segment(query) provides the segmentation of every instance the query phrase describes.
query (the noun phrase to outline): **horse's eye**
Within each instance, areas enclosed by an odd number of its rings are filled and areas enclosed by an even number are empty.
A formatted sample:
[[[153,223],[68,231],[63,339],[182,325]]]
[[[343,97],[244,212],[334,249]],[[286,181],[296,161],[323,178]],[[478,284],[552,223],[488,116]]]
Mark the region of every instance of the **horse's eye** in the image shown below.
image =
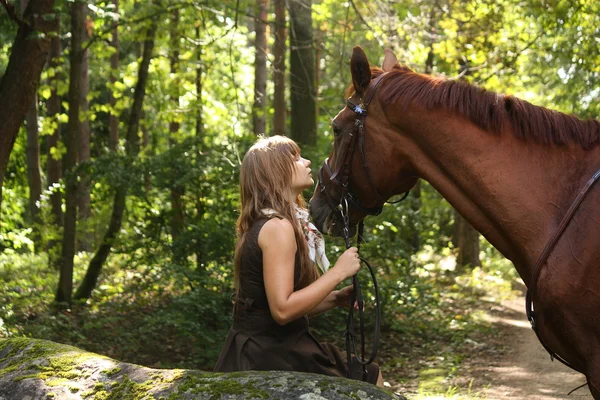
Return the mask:
[[[333,132],[336,137],[340,135],[342,131],[340,127],[335,125],[332,125]]]

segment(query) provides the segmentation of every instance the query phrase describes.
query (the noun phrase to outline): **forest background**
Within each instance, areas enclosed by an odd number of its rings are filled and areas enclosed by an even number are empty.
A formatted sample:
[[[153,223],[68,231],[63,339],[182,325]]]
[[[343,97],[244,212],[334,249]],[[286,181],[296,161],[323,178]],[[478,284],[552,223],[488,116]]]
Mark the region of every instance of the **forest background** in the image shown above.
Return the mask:
[[[376,0],[372,1],[302,0],[114,0],[110,1],[0,0],[0,36],[0,337],[28,336],[66,343],[122,360],[154,367],[212,369],[230,323],[235,225],[239,207],[238,178],[240,159],[258,135],[286,134],[300,143],[315,172],[332,147],[330,121],[343,106],[343,93],[351,81],[348,64],[353,45],[361,45],[376,66],[383,58],[383,48],[392,47],[401,63],[420,72],[464,80],[492,91],[512,94],[539,105],[587,118],[600,116],[600,3],[594,0]],[[420,182],[405,202],[385,206],[382,215],[368,219],[363,253],[378,267],[383,310],[382,369],[393,387],[409,380],[420,382],[421,390],[448,391],[447,378],[458,373],[471,341],[494,332],[478,312],[510,294],[519,279],[511,265],[459,216],[426,182]],[[343,310],[313,320],[318,336],[341,343],[346,322]],[[332,260],[345,249],[341,240],[328,238],[328,252]],[[438,385],[425,386],[428,371],[434,371]]]

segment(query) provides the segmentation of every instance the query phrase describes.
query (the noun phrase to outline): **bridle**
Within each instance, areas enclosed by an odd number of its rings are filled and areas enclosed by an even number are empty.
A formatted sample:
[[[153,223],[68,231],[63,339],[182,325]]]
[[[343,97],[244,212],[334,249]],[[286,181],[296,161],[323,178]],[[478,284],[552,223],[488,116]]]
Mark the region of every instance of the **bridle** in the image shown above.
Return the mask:
[[[342,211],[345,202],[359,211],[364,214],[376,216],[382,212],[383,204],[387,202],[377,189],[374,183],[366,157],[364,146],[364,122],[367,115],[368,107],[374,96],[383,78],[388,73],[383,73],[374,79],[365,92],[365,96],[366,100],[358,104],[353,103],[349,97],[346,101],[347,107],[356,113],[356,117],[353,130],[350,134],[350,139],[348,145],[344,154],[343,161],[334,173],[329,165],[329,158],[325,159],[319,173],[318,179],[321,193],[325,196],[329,206],[334,212]],[[376,207],[365,207],[360,201],[357,196],[353,195],[349,189],[349,179],[351,175],[351,167],[357,144],[359,149],[366,175],[370,186],[376,198],[381,205]],[[336,186],[341,194],[339,200],[335,201],[333,197],[327,189],[332,186]],[[330,186],[326,185],[324,180],[325,172],[329,177],[329,182]],[[389,203],[393,204],[403,200],[407,197],[408,191],[402,198],[396,201]],[[371,91],[368,90],[372,87]]]
[[[340,214],[344,225],[343,230],[346,248],[350,248],[349,221],[349,208],[353,207],[365,215],[379,215],[386,200],[377,189],[371,175],[364,148],[364,124],[368,108],[382,80],[386,73],[382,73],[372,81],[365,92],[365,101],[355,105],[348,97],[346,104],[356,115],[353,131],[349,133],[350,138],[341,163],[336,171],[332,171],[328,163],[329,158],[325,159],[318,175],[318,184],[332,212]],[[375,271],[365,258],[358,258],[367,265],[374,284],[376,303],[376,320],[372,351],[369,359],[365,359],[364,308],[364,303],[357,275],[352,276],[353,291],[350,301],[350,309],[347,320],[347,328],[345,333],[348,368],[348,376],[351,377],[352,365],[352,353],[356,356],[358,363],[362,365],[363,373],[362,379],[366,381],[367,375],[366,366],[374,361],[377,353],[380,331],[381,311],[378,286]],[[381,206],[373,207],[365,207],[356,196],[349,191],[349,181],[353,159],[357,146],[360,152],[364,169],[370,185]],[[358,302],[358,308],[360,328],[361,356],[357,353],[354,326],[354,319],[353,310],[355,302]],[[363,240],[364,223],[361,219],[358,225],[357,247],[360,251],[360,245]],[[339,200],[335,200],[327,188],[332,186],[336,186],[340,195]],[[403,197],[392,203],[396,203],[403,200],[408,196],[408,191]],[[325,184],[324,175],[328,175],[328,185]]]

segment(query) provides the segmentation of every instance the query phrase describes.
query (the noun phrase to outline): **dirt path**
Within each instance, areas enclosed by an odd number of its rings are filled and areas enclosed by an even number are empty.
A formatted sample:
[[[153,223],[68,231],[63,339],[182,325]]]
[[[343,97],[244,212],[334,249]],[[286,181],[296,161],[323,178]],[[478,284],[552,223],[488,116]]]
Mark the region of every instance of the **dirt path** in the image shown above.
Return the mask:
[[[523,297],[513,300],[504,302],[501,306],[492,310],[490,318],[496,327],[502,331],[501,338],[505,351],[503,355],[492,356],[490,360],[485,357],[479,361],[471,360],[467,362],[474,388],[482,397],[490,400],[501,399],[514,399],[545,400],[558,399],[593,400],[586,386],[567,396],[568,392],[585,382],[583,375],[573,371],[557,361],[551,362],[548,354],[539,342],[535,334],[530,327],[525,315]]]

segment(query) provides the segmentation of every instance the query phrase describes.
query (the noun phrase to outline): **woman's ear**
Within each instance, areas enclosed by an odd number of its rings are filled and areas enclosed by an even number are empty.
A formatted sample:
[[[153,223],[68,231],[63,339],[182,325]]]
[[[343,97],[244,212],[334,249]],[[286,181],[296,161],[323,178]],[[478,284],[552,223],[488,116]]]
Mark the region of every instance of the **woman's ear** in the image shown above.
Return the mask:
[[[350,65],[354,89],[358,95],[358,96],[362,98],[371,80],[371,73],[369,63],[366,54],[360,46],[354,46],[353,53],[350,61]]]
[[[391,49],[385,49],[385,54],[384,59],[382,65],[382,70],[385,72],[390,72],[393,68],[394,66],[398,64],[398,61],[395,55],[392,51]]]

